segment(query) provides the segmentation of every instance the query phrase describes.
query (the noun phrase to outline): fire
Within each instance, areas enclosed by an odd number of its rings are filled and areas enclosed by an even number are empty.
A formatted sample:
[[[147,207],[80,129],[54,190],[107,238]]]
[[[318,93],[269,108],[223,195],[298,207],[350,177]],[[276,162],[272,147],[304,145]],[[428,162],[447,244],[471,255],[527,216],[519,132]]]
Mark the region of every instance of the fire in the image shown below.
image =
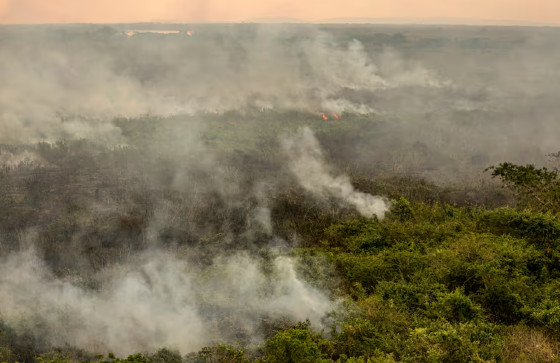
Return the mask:
[[[334,113],[333,116],[334,118],[338,120],[340,116],[338,114]]]
[[[324,120],[328,120],[328,118],[323,112],[322,117]]]
[[[188,31],[185,33],[189,36],[192,36],[193,35],[193,31]]]

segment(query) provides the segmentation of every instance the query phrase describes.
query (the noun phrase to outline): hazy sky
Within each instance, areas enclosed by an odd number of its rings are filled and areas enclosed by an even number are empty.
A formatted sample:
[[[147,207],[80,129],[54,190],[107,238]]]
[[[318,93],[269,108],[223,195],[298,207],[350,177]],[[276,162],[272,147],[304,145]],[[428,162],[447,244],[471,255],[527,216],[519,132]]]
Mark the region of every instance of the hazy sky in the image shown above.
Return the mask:
[[[513,20],[560,24],[560,0],[342,0],[178,0],[0,0],[0,23],[47,23],[92,22],[96,23],[162,21],[207,22],[236,22],[258,18],[272,17],[277,18],[288,17],[311,21],[337,17],[402,17],[423,18],[446,17],[503,20]]]

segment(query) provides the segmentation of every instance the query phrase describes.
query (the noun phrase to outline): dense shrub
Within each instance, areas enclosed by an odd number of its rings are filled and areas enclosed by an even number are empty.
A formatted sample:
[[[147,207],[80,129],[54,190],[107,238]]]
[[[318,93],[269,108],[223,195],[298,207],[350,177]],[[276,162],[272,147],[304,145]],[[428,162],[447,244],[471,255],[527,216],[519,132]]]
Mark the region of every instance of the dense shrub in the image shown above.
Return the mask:
[[[55,363],[87,361],[120,363],[242,362],[259,360],[265,362],[394,362],[558,361],[560,332],[560,222],[556,211],[527,198],[539,198],[554,189],[538,190],[540,184],[556,182],[556,176],[547,171],[509,167],[496,170],[509,178],[526,171],[530,181],[527,195],[518,194],[520,204],[534,209],[492,208],[467,203],[451,204],[445,201],[448,191],[416,178],[372,179],[356,176],[352,180],[359,191],[385,191],[393,200],[393,209],[383,220],[362,218],[356,212],[328,200],[318,200],[296,187],[281,185],[269,202],[272,233],[284,239],[272,241],[282,248],[298,246],[292,253],[298,260],[297,273],[314,286],[326,291],[335,300],[345,300],[345,306],[324,321],[324,332],[310,331],[309,324],[269,320],[260,322],[263,344],[250,347],[229,315],[221,317],[220,325],[228,328],[237,346],[218,345],[182,356],[171,349],[133,355],[126,358],[92,356],[95,352],[77,352],[67,347],[53,349],[31,332],[17,332],[0,324],[0,362]],[[122,176],[104,172],[143,156],[141,148],[120,153],[97,152],[89,154],[83,142],[36,146],[47,162],[70,166],[66,169],[51,168],[41,173],[32,165],[24,165],[14,171],[4,170],[0,195],[1,254],[18,248],[19,233],[33,227],[36,231],[36,244],[51,269],[62,278],[76,277],[85,288],[97,289],[95,277],[100,268],[116,264],[156,243],[162,248],[193,252],[195,265],[210,266],[217,253],[238,249],[249,250],[267,261],[272,257],[270,231],[256,231],[248,221],[251,211],[261,203],[251,196],[234,205],[226,203],[218,193],[207,193],[200,199],[166,184],[165,163],[149,165],[158,173],[157,190],[123,166]],[[235,157],[248,162],[250,172],[276,173],[263,167],[263,157],[240,148]],[[255,187],[249,177],[240,183],[238,194],[248,196]],[[119,206],[98,212],[91,211],[101,199]],[[163,216],[156,227],[151,222],[159,212]],[[236,243],[224,243],[225,234]],[[212,127],[227,127],[216,122]]]
[[[190,353],[185,356],[184,363],[243,363],[249,361],[244,351],[240,349],[236,349],[230,346],[224,345],[219,345],[215,347],[207,347],[203,348],[198,352]]]
[[[500,234],[510,234],[517,237],[526,239],[538,246],[545,247],[557,247],[560,236],[560,221],[552,214],[532,212],[528,210],[518,210],[507,208],[499,208],[499,209],[483,212],[479,218],[479,223],[482,228],[486,228],[493,233]]]
[[[296,363],[317,362],[322,360],[323,356],[320,347],[320,343],[322,339],[319,335],[312,332],[307,329],[291,329],[278,332],[275,336],[268,340],[265,345],[266,357],[264,361],[272,363]]]

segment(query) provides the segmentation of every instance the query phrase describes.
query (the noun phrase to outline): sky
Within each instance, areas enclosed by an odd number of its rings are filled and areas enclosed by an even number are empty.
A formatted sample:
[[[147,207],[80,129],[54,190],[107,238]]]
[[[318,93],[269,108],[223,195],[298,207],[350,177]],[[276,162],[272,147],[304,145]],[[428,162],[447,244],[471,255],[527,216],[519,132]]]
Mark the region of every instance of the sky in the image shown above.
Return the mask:
[[[141,22],[237,22],[268,18],[292,18],[313,22],[333,18],[363,17],[382,18],[451,18],[497,20],[513,20],[523,23],[527,22],[553,24],[560,24],[560,0],[158,0],[157,0],[0,0],[0,24],[43,23],[118,23]]]

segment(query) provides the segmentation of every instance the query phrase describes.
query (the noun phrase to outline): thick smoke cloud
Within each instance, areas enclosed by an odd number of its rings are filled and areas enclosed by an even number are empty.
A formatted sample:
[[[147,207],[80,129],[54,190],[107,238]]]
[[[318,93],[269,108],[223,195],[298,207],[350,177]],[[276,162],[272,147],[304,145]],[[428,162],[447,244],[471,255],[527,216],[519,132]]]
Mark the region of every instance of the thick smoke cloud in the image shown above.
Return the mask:
[[[310,27],[305,29],[285,27],[248,26],[219,31],[206,27],[194,32],[167,35],[149,34],[126,35],[124,30],[113,28],[38,28],[3,28],[5,35],[0,51],[0,125],[4,131],[0,136],[1,143],[15,143],[66,138],[87,138],[110,144],[120,143],[120,130],[111,123],[114,117],[135,117],[147,114],[167,116],[182,113],[225,111],[229,110],[287,108],[319,112],[349,112],[368,113],[373,111],[372,105],[344,94],[345,90],[374,92],[404,86],[440,87],[445,84],[434,74],[417,65],[410,67],[403,63],[392,63],[384,76],[357,39],[337,43],[329,34]]]
[[[351,183],[349,177],[345,175],[333,176],[324,160],[320,146],[311,129],[305,127],[300,129],[298,133],[284,138],[282,141],[282,147],[284,152],[288,159],[288,165],[303,188],[322,198],[330,197],[334,197],[342,203],[347,204],[353,207],[361,214],[366,217],[370,217],[375,216],[381,219],[390,210],[390,203],[384,198],[357,191]]]
[[[95,290],[85,287],[80,279],[54,277],[32,247],[3,258],[0,262],[0,317],[9,325],[21,333],[30,331],[46,344],[59,347],[69,345],[91,351],[112,351],[119,354],[129,354],[140,351],[151,351],[167,346],[185,353],[231,339],[220,328],[220,321],[233,315],[234,323],[239,331],[250,336],[255,344],[263,339],[256,328],[263,318],[299,321],[309,319],[315,328],[322,327],[322,320],[335,306],[328,296],[298,278],[292,258],[277,256],[270,263],[270,271],[266,274],[258,261],[244,253],[216,259],[210,268],[198,270],[171,254],[156,250],[144,253],[129,263],[108,269],[100,272],[101,287]]]

